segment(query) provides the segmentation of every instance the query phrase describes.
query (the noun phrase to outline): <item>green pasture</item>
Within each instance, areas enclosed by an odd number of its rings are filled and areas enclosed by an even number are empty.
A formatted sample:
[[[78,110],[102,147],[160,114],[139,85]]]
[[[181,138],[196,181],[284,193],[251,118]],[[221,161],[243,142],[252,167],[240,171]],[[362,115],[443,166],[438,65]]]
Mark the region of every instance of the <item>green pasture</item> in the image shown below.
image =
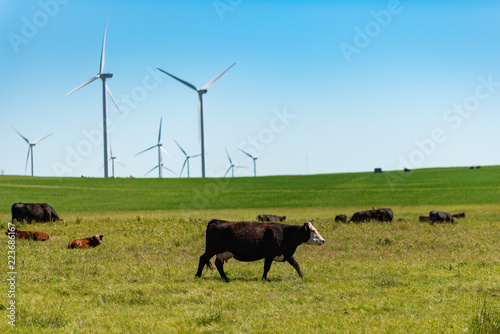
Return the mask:
[[[15,332],[26,333],[468,333],[500,333],[500,167],[485,167],[474,170],[463,168],[419,170],[409,173],[398,172],[222,179],[121,179],[0,177],[0,228],[5,231],[10,220],[10,206],[17,201],[50,203],[65,221],[19,225],[19,229],[44,231],[51,235],[47,242],[16,241]],[[224,266],[230,282],[225,284],[216,271],[205,269],[201,279],[194,279],[199,257],[204,252],[204,232],[209,219],[251,220],[263,213],[287,215],[289,224],[301,224],[311,218],[326,242],[322,247],[301,245],[295,255],[304,274],[302,280],[288,263],[273,263],[267,281],[261,281],[263,261],[245,263],[232,259]],[[395,214],[394,223],[343,224],[334,222],[335,214],[348,214],[373,207],[392,207]],[[5,236],[2,275],[5,284],[0,292],[0,333],[13,329],[8,323],[9,290],[7,260],[8,242]],[[420,223],[417,216],[427,214],[431,210],[466,212],[466,218],[453,225]],[[103,244],[91,250],[66,249],[72,239],[104,234]]]

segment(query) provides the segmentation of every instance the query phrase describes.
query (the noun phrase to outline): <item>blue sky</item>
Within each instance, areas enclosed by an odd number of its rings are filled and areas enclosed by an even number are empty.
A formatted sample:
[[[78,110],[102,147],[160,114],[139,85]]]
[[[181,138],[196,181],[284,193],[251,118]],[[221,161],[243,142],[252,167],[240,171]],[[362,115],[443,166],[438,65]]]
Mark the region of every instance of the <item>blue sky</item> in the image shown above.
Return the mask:
[[[225,147],[237,164],[247,166],[236,171],[237,176],[253,176],[252,161],[238,150],[243,149],[252,154],[262,152],[257,163],[257,175],[336,173],[394,169],[498,164],[500,160],[500,115],[500,3],[496,1],[471,2],[399,1],[255,1],[235,0],[199,1],[78,1],[65,0],[9,1],[1,0],[0,57],[1,61],[0,104],[0,169],[6,174],[24,174],[28,146],[12,127],[32,141],[53,133],[34,147],[35,176],[103,176],[103,148],[99,132],[102,127],[102,94],[99,80],[68,96],[68,92],[98,73],[104,26],[108,18],[105,71],[115,73],[107,83],[122,110],[121,115],[108,98],[109,130],[113,153],[125,166],[115,165],[115,175],[140,177],[157,164],[156,151],[133,155],[157,143],[159,120],[163,117],[162,144],[172,157],[163,156],[163,164],[177,173],[164,172],[164,177],[178,177],[184,158],[173,139],[178,141],[189,154],[200,154],[198,134],[198,104],[196,92],[157,71],[157,66],[201,88],[233,63],[237,63],[212,86],[204,97],[207,176],[222,176],[229,167]],[[191,160],[191,176],[201,176],[200,157]]]

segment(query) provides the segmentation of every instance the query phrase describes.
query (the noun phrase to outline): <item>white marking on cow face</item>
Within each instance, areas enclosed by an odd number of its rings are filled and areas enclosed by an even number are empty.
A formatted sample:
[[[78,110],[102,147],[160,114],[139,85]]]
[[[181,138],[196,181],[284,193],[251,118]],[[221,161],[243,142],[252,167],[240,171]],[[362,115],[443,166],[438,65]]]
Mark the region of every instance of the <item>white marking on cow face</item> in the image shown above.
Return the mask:
[[[306,223],[310,231],[310,237],[306,244],[315,245],[322,245],[325,241],[323,238],[319,233],[316,228],[312,225],[311,221],[309,221]]]
[[[235,255],[230,252],[227,251],[222,253],[216,254],[216,256],[222,263],[226,262],[234,256]]]

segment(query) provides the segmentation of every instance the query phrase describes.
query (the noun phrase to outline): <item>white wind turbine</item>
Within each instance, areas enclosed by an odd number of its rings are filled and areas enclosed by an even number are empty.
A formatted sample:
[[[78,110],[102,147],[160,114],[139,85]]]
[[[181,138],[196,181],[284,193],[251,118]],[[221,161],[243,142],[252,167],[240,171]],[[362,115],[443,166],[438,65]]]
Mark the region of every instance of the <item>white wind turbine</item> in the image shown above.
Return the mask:
[[[256,177],[256,161],[260,155],[263,151],[262,151],[255,156],[253,156],[245,151],[241,149],[240,150],[240,151],[249,157],[253,160],[254,172],[254,177]]]
[[[110,154],[111,156],[109,160],[112,162],[112,177],[115,178],[115,162],[123,166],[123,167],[127,167],[125,165],[118,160],[116,156],[113,155],[111,141],[110,143]]]
[[[136,154],[135,156],[139,155],[156,147],[158,148],[158,165],[154,167],[145,174],[146,175],[148,174],[155,169],[158,168],[159,172],[159,178],[162,178],[162,168],[163,168],[173,173],[174,173],[172,170],[164,166],[162,162],[162,158],[161,153],[162,151],[166,154],[170,156],[168,152],[162,147],[161,140],[161,135],[162,119],[161,117],[160,122],[158,140],[157,144],[146,149]]]
[[[186,157],[179,175],[180,178],[185,167],[187,163],[187,175],[188,179],[190,177],[189,166],[189,160],[190,158],[194,158],[199,156],[202,154],[192,155],[193,156],[187,155],[187,153],[186,152],[174,138],[174,140],[175,142],[179,148],[183,153],[185,156]]]
[[[232,176],[234,179],[234,168],[247,168],[244,166],[235,165],[232,161],[226,148],[226,153],[230,163],[230,166],[224,175],[225,178],[228,173],[230,172],[228,171],[232,171]]]
[[[118,110],[120,110],[108,87],[106,83],[106,79],[110,78],[114,75],[111,72],[107,73],[104,72],[105,56],[105,47],[107,24],[107,20],[106,20],[100,63],[99,73],[65,95],[67,96],[71,94],[81,88],[98,79],[102,79],[102,88],[103,110],[103,131],[104,153],[104,177],[108,178],[108,140],[107,117],[106,92],[108,93],[112,100]]]
[[[205,155],[204,132],[204,125],[203,102],[203,94],[207,93],[208,88],[213,84],[225,73],[232,67],[237,63],[233,63],[233,64],[220,74],[209,82],[204,86],[200,89],[196,88],[196,86],[173,75],[157,67],[158,70],[171,77],[182,83],[192,89],[198,92],[199,100],[199,126],[201,146],[201,161],[202,177],[204,178],[206,174],[205,171]]]
[[[52,133],[34,141],[35,142],[31,142],[18,131],[14,128],[13,128],[28,144],[29,145],[26,162],[25,169],[25,175],[26,173],[27,168],[28,164],[28,161],[31,154],[31,176],[34,176],[34,169],[33,152],[33,148],[37,143],[46,138],[52,135]]]

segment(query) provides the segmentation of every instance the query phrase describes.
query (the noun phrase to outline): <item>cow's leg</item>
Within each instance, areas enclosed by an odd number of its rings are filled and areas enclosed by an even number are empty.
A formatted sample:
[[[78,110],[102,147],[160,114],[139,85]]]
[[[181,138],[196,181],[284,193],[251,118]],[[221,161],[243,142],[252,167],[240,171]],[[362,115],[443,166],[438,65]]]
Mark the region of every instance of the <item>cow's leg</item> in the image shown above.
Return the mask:
[[[206,252],[200,257],[199,263],[198,270],[195,276],[197,277],[201,277],[202,271],[205,265],[208,265],[210,260],[214,254],[210,254]]]
[[[303,276],[302,271],[301,273],[300,267],[298,263],[293,256],[290,256],[286,261],[292,265],[295,269],[300,277],[302,278]]]
[[[229,281],[229,280],[225,273],[223,269],[223,262],[217,257],[215,261],[215,265],[221,277],[227,282]]]
[[[262,280],[267,280],[267,273],[269,272],[271,265],[274,260],[274,257],[266,257],[264,263],[264,270],[262,278]]]

